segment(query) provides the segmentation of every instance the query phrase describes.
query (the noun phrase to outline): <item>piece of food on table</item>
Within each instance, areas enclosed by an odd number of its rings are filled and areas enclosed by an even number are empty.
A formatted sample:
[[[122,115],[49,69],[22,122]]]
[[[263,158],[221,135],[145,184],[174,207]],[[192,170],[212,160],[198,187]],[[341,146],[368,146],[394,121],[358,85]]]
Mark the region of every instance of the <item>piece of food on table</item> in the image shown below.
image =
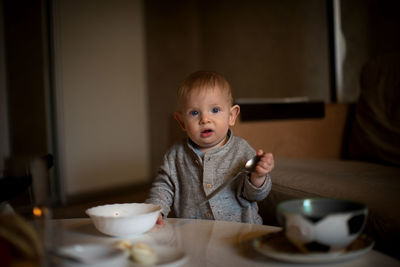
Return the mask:
[[[146,265],[151,265],[156,263],[157,261],[157,255],[153,249],[148,245],[144,243],[138,243],[134,244],[131,250],[131,253],[132,259],[141,264]]]
[[[127,240],[121,240],[117,241],[114,245],[114,247],[115,247],[122,250],[127,251],[130,253],[131,248],[132,250],[132,245],[131,241]]]

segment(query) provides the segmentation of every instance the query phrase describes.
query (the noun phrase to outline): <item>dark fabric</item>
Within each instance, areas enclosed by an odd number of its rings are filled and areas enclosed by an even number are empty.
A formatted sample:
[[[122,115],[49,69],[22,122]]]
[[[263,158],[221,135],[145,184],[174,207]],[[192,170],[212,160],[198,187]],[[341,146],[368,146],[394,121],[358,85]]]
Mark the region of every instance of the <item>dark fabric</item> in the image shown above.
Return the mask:
[[[0,178],[0,202],[7,201],[9,201],[29,188],[29,187],[32,183],[32,179],[30,175],[29,176],[17,177],[8,177]]]
[[[400,55],[395,54],[378,57],[369,61],[365,66],[362,72],[361,79],[361,88],[360,97],[357,103],[354,122],[349,141],[348,154],[351,159],[355,159],[366,160],[393,165],[400,166]]]

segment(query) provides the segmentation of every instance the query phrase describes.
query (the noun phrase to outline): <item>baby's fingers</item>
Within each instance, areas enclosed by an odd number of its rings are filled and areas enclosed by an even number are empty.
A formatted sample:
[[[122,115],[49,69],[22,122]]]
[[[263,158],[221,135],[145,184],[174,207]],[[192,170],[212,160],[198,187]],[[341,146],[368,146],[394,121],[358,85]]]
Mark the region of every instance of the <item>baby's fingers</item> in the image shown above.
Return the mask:
[[[274,158],[272,153],[266,153],[264,156],[267,163],[271,168],[271,171],[274,167]]]
[[[273,154],[271,153],[265,153],[260,160],[259,165],[264,171],[268,173],[271,172],[274,167],[274,161]]]
[[[163,217],[161,213],[160,213],[157,219],[157,220],[156,224],[162,226],[164,224],[163,219]]]

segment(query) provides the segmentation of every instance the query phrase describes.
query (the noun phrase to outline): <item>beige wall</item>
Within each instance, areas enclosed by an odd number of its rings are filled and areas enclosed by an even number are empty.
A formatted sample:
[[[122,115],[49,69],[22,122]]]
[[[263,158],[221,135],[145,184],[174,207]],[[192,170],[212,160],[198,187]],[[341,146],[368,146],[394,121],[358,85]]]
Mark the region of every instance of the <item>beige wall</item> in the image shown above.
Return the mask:
[[[111,1],[79,1],[59,0],[54,2],[55,65],[58,142],[60,158],[61,180],[64,196],[68,196],[139,183],[147,182],[149,178],[149,149],[145,69],[142,1]]]

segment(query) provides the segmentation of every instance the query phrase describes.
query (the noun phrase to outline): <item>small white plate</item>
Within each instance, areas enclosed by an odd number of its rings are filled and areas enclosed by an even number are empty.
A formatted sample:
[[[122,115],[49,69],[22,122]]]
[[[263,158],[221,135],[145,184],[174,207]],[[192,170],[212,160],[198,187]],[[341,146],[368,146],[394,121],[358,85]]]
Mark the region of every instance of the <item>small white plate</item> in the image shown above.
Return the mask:
[[[280,232],[271,233],[254,239],[252,243],[254,249],[260,253],[271,258],[282,261],[296,263],[304,263],[308,264],[313,263],[328,263],[344,261],[354,259],[366,253],[371,250],[374,244],[374,241],[366,235],[362,235],[358,238],[343,252],[337,253],[323,253],[319,252],[313,253],[303,253],[301,252],[285,238],[285,237],[281,230]]]
[[[150,266],[165,267],[167,267],[180,266],[184,264],[188,261],[189,257],[183,251],[176,248],[167,246],[151,245],[152,248],[157,255],[158,259],[156,263]],[[131,267],[136,266],[140,267],[139,266],[143,267],[143,265],[133,262],[135,261],[130,261],[132,262]]]
[[[52,264],[58,266],[66,266],[70,267],[81,266],[125,266],[127,259],[127,253],[123,251],[107,245],[103,244],[77,244],[60,247],[58,248],[50,254]]]

